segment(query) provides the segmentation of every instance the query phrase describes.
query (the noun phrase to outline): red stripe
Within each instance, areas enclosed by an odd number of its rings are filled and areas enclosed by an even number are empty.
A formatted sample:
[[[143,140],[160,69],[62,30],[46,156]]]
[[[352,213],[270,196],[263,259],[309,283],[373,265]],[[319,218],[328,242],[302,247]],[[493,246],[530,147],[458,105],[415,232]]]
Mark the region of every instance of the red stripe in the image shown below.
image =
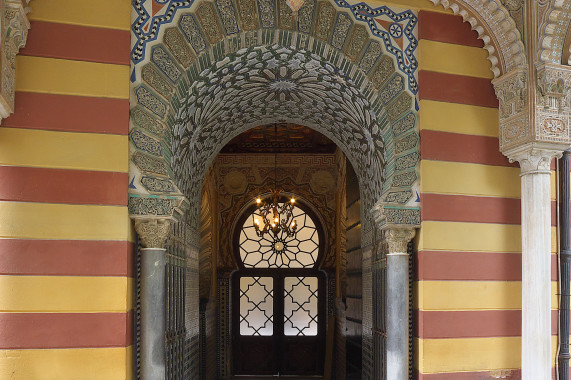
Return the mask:
[[[521,273],[522,269],[521,254],[517,253],[471,252],[433,251],[419,251],[417,256],[416,269],[416,280],[421,281],[440,281],[444,280],[457,281],[521,281]],[[551,254],[551,281],[557,281],[558,273],[557,255]]]
[[[416,374],[415,379],[420,380],[480,380],[495,379],[490,374],[494,371],[472,372],[441,373],[429,374],[422,374],[417,371]],[[506,377],[502,377],[503,380],[521,380],[521,369],[515,369]]]
[[[0,313],[0,349],[33,349],[56,348],[89,348],[112,347],[125,347],[132,344],[133,314],[129,313]]]
[[[426,11],[419,11],[419,40],[425,39],[430,40],[448,43],[479,47],[484,47],[483,41],[478,39],[478,35],[476,31],[471,30],[470,24],[463,21],[462,17],[453,15]]]
[[[446,221],[465,222],[484,223],[517,224],[521,224],[521,199],[468,196],[436,194],[421,194],[422,214],[422,220],[429,221]]]
[[[472,196],[422,193],[421,196],[421,202],[422,208],[421,217],[423,221],[441,221],[462,222],[508,224],[521,224],[521,202],[519,198],[505,198]],[[551,201],[551,226],[557,226],[557,205],[556,201]]]
[[[13,239],[0,239],[0,275],[63,275],[92,276],[133,276],[134,244],[126,241],[91,241],[69,240],[35,240]]]
[[[419,98],[422,99],[479,106],[498,108],[498,102],[490,79],[450,74],[421,70],[419,73]]]
[[[461,338],[495,337],[521,336],[521,310],[494,310],[472,311],[430,311],[416,310],[416,317],[415,336],[426,339]]]
[[[128,173],[71,170],[42,168],[22,167],[0,166],[0,200],[34,202],[82,204],[115,205],[127,205]]]
[[[420,132],[421,140],[421,155],[423,159],[446,161],[474,163],[489,165],[519,167],[518,162],[510,163],[507,157],[502,154],[499,150],[499,142],[498,138],[492,137],[462,134],[428,130],[423,130]]]
[[[424,339],[476,338],[485,337],[504,337],[521,336],[521,310],[482,310],[460,311],[435,311],[415,310],[415,336]],[[558,310],[551,310],[551,335],[557,335],[558,327]]]
[[[129,65],[130,37],[130,32],[125,30],[109,29],[39,21],[31,21],[31,26],[25,47],[18,53],[23,55],[65,59],[125,65]]]
[[[124,135],[128,134],[129,122],[129,100],[123,99],[113,99],[24,92],[16,92],[15,103],[15,113],[6,119],[2,120],[2,126],[24,128],[76,132],[99,133],[119,134]]]

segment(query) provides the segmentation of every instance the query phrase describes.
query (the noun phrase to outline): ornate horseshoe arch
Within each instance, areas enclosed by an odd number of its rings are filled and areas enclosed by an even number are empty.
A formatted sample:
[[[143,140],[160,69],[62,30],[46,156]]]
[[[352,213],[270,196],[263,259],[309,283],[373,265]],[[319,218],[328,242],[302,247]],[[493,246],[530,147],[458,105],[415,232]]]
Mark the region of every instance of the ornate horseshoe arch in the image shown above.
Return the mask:
[[[384,196],[391,216],[403,224],[416,224],[419,220],[417,194],[418,134],[416,130],[416,46],[415,29],[417,18],[411,11],[396,12],[386,7],[372,9],[364,4],[350,6],[342,0],[336,3],[309,1],[300,9],[298,20],[294,19],[285,1],[221,0],[214,2],[171,2],[166,5],[164,16],[150,19],[144,7],[137,8],[139,15],[133,29],[147,28],[152,32],[139,34],[133,47],[131,131],[130,212],[134,218],[149,216],[170,218],[185,206],[187,198],[194,209],[189,213],[191,229],[197,227],[196,208],[200,185],[205,171],[217,153],[232,137],[257,124],[281,120],[294,121],[319,130],[338,144],[345,152],[360,174],[365,205],[369,209]]]
[[[130,182],[129,211],[137,225],[180,220],[170,235],[177,249],[168,248],[175,256],[186,251],[186,280],[187,284],[185,326],[192,357],[197,357],[196,348],[198,296],[195,290],[198,279],[198,243],[200,192],[205,173],[220,149],[233,137],[254,126],[278,121],[295,122],[315,129],[328,136],[344,151],[358,173],[363,207],[362,246],[371,244],[374,222],[371,210],[375,204],[383,208],[387,223],[414,226],[421,224],[418,194],[419,135],[417,129],[416,29],[417,17],[412,11],[397,11],[384,7],[373,9],[364,4],[352,6],[344,2],[307,0],[295,20],[284,0],[265,0],[167,1],[158,15],[142,0],[134,2],[137,15],[133,28],[135,35],[132,52],[133,68],[131,81]],[[225,362],[226,352],[221,347],[220,362]]]

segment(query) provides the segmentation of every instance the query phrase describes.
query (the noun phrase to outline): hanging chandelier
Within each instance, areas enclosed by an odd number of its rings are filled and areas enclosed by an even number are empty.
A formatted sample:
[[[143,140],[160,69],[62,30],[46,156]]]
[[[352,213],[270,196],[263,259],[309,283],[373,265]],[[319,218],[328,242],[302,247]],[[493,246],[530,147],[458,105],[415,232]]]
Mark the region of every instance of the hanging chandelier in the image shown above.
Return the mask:
[[[271,196],[263,200],[259,197],[256,200],[257,210],[261,220],[253,214],[253,223],[257,236],[262,237],[271,231],[274,236],[286,234],[289,238],[296,234],[297,224],[294,218],[293,213],[295,201],[294,197],[290,198],[289,202],[280,202],[282,190],[277,188],[277,152],[275,147],[277,143],[277,124],[274,125],[275,138],[274,145],[274,187],[270,191]]]

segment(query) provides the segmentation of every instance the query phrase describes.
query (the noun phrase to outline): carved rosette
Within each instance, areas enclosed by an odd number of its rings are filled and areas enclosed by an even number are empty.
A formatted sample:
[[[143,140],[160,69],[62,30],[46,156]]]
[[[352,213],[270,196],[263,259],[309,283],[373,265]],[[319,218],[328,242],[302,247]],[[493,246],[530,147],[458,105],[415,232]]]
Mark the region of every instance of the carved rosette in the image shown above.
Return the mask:
[[[0,53],[0,120],[9,116],[14,110],[15,82],[16,70],[15,59],[20,49],[25,45],[30,24],[26,14],[29,9],[26,7],[30,0],[0,0],[0,13],[2,17],[1,24]]]
[[[405,228],[399,227],[397,228],[387,228],[385,236],[388,244],[389,250],[389,254],[394,253],[407,253],[407,248],[408,244],[414,237],[416,233],[416,229],[412,228]]]
[[[529,129],[528,88],[528,73],[526,67],[513,71],[494,80],[493,83],[496,95],[499,101],[500,149],[502,152],[513,146],[518,145],[528,140],[530,136]]]
[[[135,229],[141,241],[144,248],[155,248],[164,249],[166,241],[171,231],[171,225],[172,221],[170,219],[147,218],[143,219],[135,219]]]

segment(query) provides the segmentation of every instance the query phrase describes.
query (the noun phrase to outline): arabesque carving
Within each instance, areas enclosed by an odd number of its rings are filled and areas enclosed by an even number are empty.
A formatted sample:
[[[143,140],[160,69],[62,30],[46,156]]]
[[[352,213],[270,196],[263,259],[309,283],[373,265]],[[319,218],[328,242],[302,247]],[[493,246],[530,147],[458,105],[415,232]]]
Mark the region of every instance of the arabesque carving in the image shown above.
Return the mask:
[[[511,17],[507,9],[497,0],[429,0],[435,5],[441,5],[446,9],[451,9],[455,14],[463,17],[464,21],[468,22],[474,30],[478,33],[479,39],[483,40],[484,44],[484,48],[488,51],[491,64],[491,69],[496,78],[526,64],[526,59],[522,39],[514,21]]]
[[[499,101],[499,109],[500,129],[499,133],[500,149],[502,152],[519,143],[529,138],[528,89],[528,73],[527,69],[521,68],[494,80],[493,83],[496,95]]]
[[[537,81],[535,123],[535,136],[536,140],[567,144],[571,144],[571,132],[569,127],[571,115],[569,91],[571,88],[571,68],[557,64],[545,63],[537,67]]]

